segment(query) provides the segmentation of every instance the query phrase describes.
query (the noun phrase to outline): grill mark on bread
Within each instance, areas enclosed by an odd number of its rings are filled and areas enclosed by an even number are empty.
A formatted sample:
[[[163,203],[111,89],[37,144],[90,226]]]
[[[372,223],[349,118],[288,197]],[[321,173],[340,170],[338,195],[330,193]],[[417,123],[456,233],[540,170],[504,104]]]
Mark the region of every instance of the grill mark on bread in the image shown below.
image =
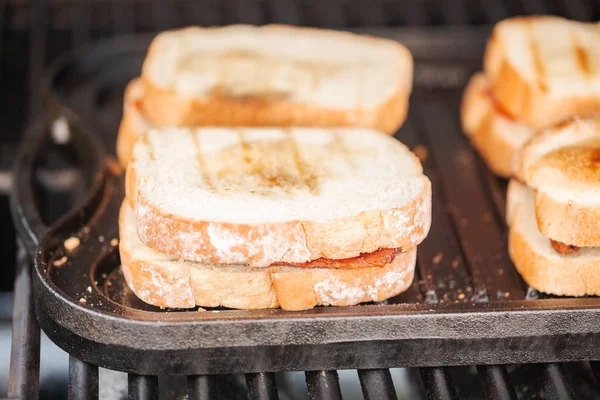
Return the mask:
[[[270,175],[266,174],[262,165],[257,162],[252,156],[253,150],[251,146],[246,139],[246,135],[244,130],[238,129],[236,132],[239,138],[240,142],[240,146],[242,150],[242,156],[245,162],[250,168],[249,173],[258,177],[261,183],[269,187],[282,186],[277,177]]]
[[[573,253],[579,250],[579,247],[571,245],[570,245],[550,239],[550,242],[555,251],[559,253],[564,255]]]
[[[334,150],[338,152],[342,157],[345,162],[353,169],[357,169],[353,159],[352,154],[350,150],[346,145],[344,140],[343,135],[338,129],[333,132],[333,140]]]
[[[148,133],[145,133],[142,137],[142,141],[144,144],[149,150],[149,156],[150,160],[154,161],[155,159],[154,151],[154,147],[150,140],[149,141],[149,137]]]
[[[200,174],[205,184],[209,190],[214,191],[215,188],[210,175],[208,172],[199,137],[200,136],[193,131],[189,131],[195,148],[196,154],[196,161],[198,168]]]
[[[584,75],[591,75],[593,71],[591,68],[589,55],[587,51],[581,44],[576,35],[574,35],[573,38],[573,46],[574,44],[576,63],[577,65]]]
[[[286,141],[292,155],[295,166],[301,178],[304,182],[306,186],[312,194],[318,194],[319,191],[317,178],[309,169],[306,163],[301,156],[298,145],[294,139],[293,133],[290,128],[286,128],[285,131]]]
[[[543,62],[538,41],[535,39],[533,31],[533,23],[530,19],[526,24],[530,50],[532,55],[535,70],[539,86],[542,91],[547,91],[547,86],[545,82],[546,74],[546,69]]]

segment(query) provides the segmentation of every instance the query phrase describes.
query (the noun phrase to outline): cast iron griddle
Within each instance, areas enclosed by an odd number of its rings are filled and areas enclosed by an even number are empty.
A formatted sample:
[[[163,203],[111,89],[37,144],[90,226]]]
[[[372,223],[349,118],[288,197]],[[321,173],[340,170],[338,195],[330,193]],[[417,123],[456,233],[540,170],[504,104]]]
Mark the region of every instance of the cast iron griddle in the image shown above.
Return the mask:
[[[460,131],[458,111],[462,89],[471,73],[481,67],[481,53],[488,31],[454,30],[420,32],[385,30],[374,33],[399,39],[410,47],[416,60],[415,89],[412,95],[409,118],[396,136],[422,156],[424,168],[433,183],[433,224],[429,236],[418,249],[417,277],[408,292],[384,302],[343,308],[321,307],[297,313],[278,310],[245,311],[221,309],[198,312],[194,310],[164,310],[144,304],[126,287],[119,267],[117,214],[123,198],[123,176],[105,154],[98,138],[112,151],[122,108],[122,96],[126,82],[138,75],[151,37],[137,36],[113,40],[63,57],[50,69],[44,90],[48,123],[34,126],[17,160],[13,211],[20,231],[27,233],[29,251],[35,252],[34,291],[36,310],[40,325],[51,339],[75,357],[101,367],[141,374],[205,374],[266,371],[313,370],[546,362],[600,359],[600,300],[596,298],[541,298],[524,284],[510,261],[506,249],[504,214],[504,185],[489,174]],[[35,161],[44,150],[52,122],[60,117],[67,118],[71,134],[70,148],[82,161],[82,175],[90,191],[85,201],[47,230],[35,210],[31,182]],[[70,237],[79,237],[80,245],[67,255],[62,243]]]

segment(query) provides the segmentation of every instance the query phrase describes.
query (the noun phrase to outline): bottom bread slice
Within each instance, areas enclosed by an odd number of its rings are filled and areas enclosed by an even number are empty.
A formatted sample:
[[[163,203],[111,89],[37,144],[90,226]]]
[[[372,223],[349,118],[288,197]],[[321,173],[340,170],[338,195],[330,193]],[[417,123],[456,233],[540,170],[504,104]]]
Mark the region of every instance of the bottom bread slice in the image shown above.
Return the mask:
[[[600,294],[600,248],[583,248],[572,254],[559,254],[552,246],[549,238],[543,235],[539,230],[536,220],[534,194],[531,189],[513,180],[509,185],[507,199],[507,221],[509,225],[509,238],[508,247],[510,256],[517,269],[528,284],[540,291],[552,294],[575,296]]]
[[[144,302],[158,306],[176,308],[190,308],[197,305],[207,307],[222,306],[239,309],[259,309],[280,307],[286,310],[304,310],[319,305],[348,306],[371,301],[381,301],[403,292],[409,287],[413,280],[416,257],[416,248],[397,255],[393,261],[383,267],[353,269],[309,268],[286,267],[282,266],[261,268],[229,265],[209,265],[183,261],[155,251],[142,243],[137,236],[135,214],[125,200],[120,211],[119,221],[121,262],[126,282],[132,291]]]
[[[500,111],[494,103],[489,85],[483,73],[476,73],[469,82],[465,90],[461,108],[461,120],[463,129],[491,171],[498,176],[511,177],[518,152],[527,140],[533,136],[534,130],[522,123],[511,119]]]

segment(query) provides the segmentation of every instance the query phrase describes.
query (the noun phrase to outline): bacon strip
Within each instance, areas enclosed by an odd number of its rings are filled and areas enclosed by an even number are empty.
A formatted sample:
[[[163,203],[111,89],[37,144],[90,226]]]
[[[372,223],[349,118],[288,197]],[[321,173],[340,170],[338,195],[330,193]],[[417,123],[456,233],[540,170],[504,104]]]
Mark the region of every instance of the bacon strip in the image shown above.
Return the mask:
[[[556,251],[561,254],[570,254],[578,250],[579,250],[579,248],[575,246],[552,240],[550,240],[551,244],[555,251]]]
[[[397,254],[401,253],[401,248],[395,249],[379,249],[371,253],[363,253],[356,257],[344,259],[333,259],[321,258],[303,263],[276,263],[272,265],[289,266],[300,268],[330,268],[351,269],[375,267],[383,267],[387,264],[391,263],[395,258]]]

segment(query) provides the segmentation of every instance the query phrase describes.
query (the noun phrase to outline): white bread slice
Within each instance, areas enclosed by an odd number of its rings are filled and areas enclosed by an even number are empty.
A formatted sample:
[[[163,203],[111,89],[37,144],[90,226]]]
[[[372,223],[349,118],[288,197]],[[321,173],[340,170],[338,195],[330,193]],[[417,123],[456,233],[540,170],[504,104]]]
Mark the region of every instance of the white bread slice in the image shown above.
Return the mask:
[[[423,174],[421,164],[408,148],[393,138],[373,130],[357,128],[250,128],[244,129],[216,128],[150,130],[135,146],[134,159],[127,171],[127,192],[136,209],[138,232],[141,241],[153,249],[185,260],[206,263],[241,264],[262,267],[277,263],[301,263],[321,258],[346,259],[383,248],[408,250],[422,241],[428,233],[431,221],[431,182]]]
[[[536,215],[540,231],[551,239],[562,243],[579,247],[600,247],[600,119],[573,119],[542,132],[525,145],[520,156],[517,174],[521,180],[535,191]]]
[[[516,155],[525,142],[534,134],[533,130],[526,125],[512,119],[498,109],[494,103],[488,81],[483,73],[476,73],[470,80],[465,89],[461,106],[461,117],[463,129],[490,169],[494,174],[504,177],[510,177],[513,172]]]
[[[153,127],[148,120],[144,117],[141,102],[143,97],[144,89],[143,82],[138,77],[129,82],[126,88],[124,96],[124,102],[123,117],[120,124],[117,140],[116,150],[118,159],[121,166],[125,169],[131,158],[134,144],[142,134]]]
[[[277,25],[258,26],[234,25],[229,27],[209,28],[190,27],[161,33],[152,42],[143,66],[142,78],[145,86],[143,105],[146,117],[157,126],[355,126],[375,128],[391,134],[397,130],[405,119],[412,85],[413,63],[411,53],[403,46],[395,41],[344,32]]]
[[[600,33],[600,25],[596,23],[583,23],[552,16],[514,17],[503,21],[496,25],[489,40],[484,57],[485,72],[490,82],[494,96],[500,107],[515,119],[537,129],[547,127],[573,116],[587,116],[600,111]]]
[[[143,244],[137,237],[135,215],[126,200],[121,207],[119,222],[120,236],[120,252],[123,271],[127,284],[140,299],[152,305],[177,308],[189,308],[198,305],[208,307],[222,306],[241,309],[257,309],[281,307],[286,310],[304,310],[319,305],[348,306],[370,301],[381,301],[405,291],[413,280],[416,256],[416,248],[398,254],[392,262],[381,267],[350,269],[275,267],[253,268],[241,266],[200,264],[185,262],[153,250]]]
[[[583,248],[574,253],[563,255],[554,250],[548,238],[541,233],[538,229],[535,217],[535,208],[533,192],[525,186],[513,180],[509,186],[507,197],[507,209],[510,215],[509,238],[508,247],[510,256],[517,269],[528,284],[540,291],[558,295],[580,296],[585,295],[600,295],[600,248]]]

